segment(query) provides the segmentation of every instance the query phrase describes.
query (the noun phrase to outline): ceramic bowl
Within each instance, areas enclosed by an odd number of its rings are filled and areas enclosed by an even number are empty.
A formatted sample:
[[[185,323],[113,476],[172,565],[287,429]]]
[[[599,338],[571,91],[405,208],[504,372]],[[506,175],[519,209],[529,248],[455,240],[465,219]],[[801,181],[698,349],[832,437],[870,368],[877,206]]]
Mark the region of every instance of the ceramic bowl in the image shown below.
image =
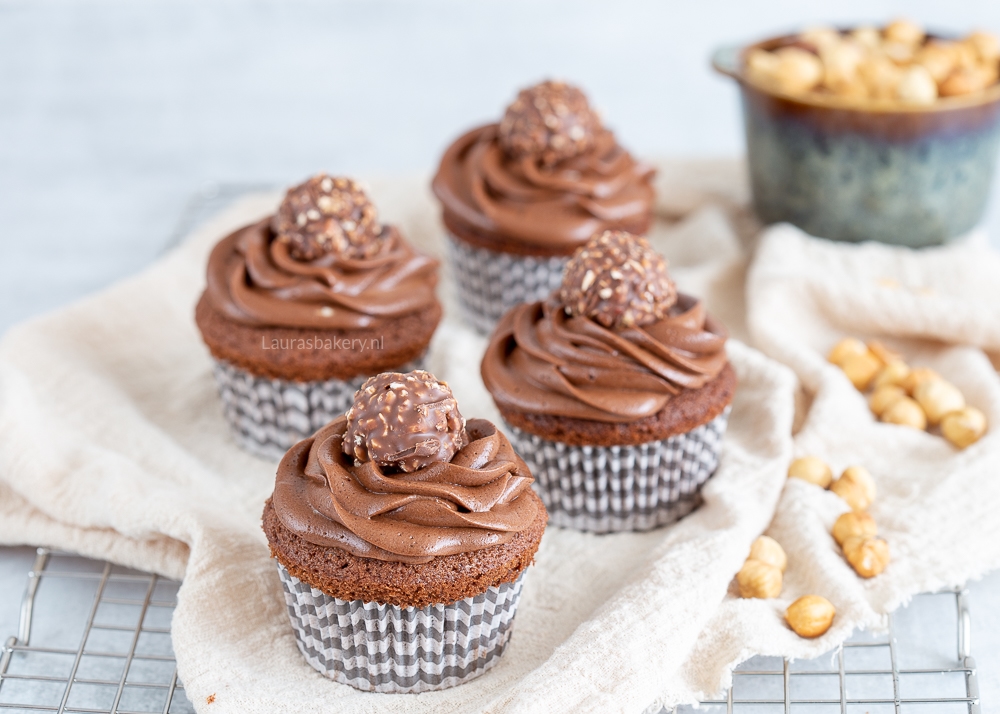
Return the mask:
[[[788,221],[815,236],[850,242],[873,240],[914,247],[938,245],[967,233],[981,220],[990,192],[1000,140],[1000,84],[973,95],[944,98],[929,106],[910,107],[892,103],[869,103],[860,107],[833,95],[790,96],[756,84],[746,78],[743,58],[754,48],[769,50],[788,44],[794,36],[781,36],[748,46],[719,48],[713,55],[714,69],[735,79],[740,87],[754,209],[765,223]]]

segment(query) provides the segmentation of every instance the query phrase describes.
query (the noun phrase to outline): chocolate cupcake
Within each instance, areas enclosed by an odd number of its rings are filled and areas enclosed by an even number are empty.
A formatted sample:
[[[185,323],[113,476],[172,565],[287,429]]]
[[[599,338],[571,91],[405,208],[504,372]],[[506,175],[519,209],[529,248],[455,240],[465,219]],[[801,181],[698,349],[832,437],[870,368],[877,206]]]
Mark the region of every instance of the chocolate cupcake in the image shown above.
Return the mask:
[[[696,298],[677,292],[666,271],[666,263],[643,239],[621,231],[608,231],[596,236],[575,254],[567,266],[562,286],[546,300],[522,305],[505,314],[493,334],[481,366],[482,377],[508,427],[515,448],[533,469],[537,488],[555,525],[596,532],[647,530],[677,520],[700,504],[699,488],[716,470],[737,379],[725,353],[726,333]]]
[[[487,420],[462,418],[449,387],[424,371],[382,374],[365,381],[349,411],[288,451],[279,466],[273,495],[264,506],[263,527],[277,565],[298,646],[309,664],[328,677],[368,692],[419,692],[450,687],[482,674],[496,663],[508,643],[522,584],[522,573],[532,561],[547,522],[544,505],[531,489],[532,474],[501,432]]]
[[[431,187],[443,206],[443,220],[449,236],[449,254],[465,316],[479,331],[489,332],[504,312],[515,305],[546,298],[560,283],[565,262],[590,236],[607,229],[622,229],[644,234],[650,225],[654,196],[652,185],[653,169],[634,160],[602,123],[579,89],[560,82],[547,81],[520,92],[499,124],[491,124],[468,131],[447,149]]]
[[[226,417],[238,442],[251,452],[278,460],[293,445],[346,410],[366,377],[385,371],[419,367],[442,312],[435,295],[439,262],[412,250],[395,227],[380,224],[373,204],[355,181],[320,174],[289,190],[275,215],[239,229],[219,242],[209,256],[207,286],[196,307],[196,322],[216,364],[214,370]]]

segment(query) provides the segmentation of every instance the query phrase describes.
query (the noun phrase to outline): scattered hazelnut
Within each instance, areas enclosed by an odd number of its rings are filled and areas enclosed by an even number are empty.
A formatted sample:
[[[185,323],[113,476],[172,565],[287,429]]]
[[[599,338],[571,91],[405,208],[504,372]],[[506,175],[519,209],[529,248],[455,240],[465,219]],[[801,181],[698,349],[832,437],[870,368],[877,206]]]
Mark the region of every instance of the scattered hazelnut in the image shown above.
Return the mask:
[[[945,415],[941,422],[941,430],[946,439],[956,446],[963,449],[979,440],[987,430],[986,416],[979,410],[969,405],[959,410]]]
[[[862,511],[867,509],[875,499],[877,490],[874,480],[868,470],[860,466],[852,466],[845,470],[838,479],[831,484],[830,490],[840,497],[854,510]]]
[[[868,513],[860,511],[848,511],[840,515],[832,528],[832,535],[835,541],[841,546],[849,538],[873,536],[877,535],[877,527],[874,520]]]
[[[841,366],[844,373],[856,388],[860,391],[866,390],[882,366],[881,362],[871,353],[866,351],[865,354],[848,356]]]
[[[885,366],[879,372],[876,376],[872,384],[875,389],[885,386],[900,386],[911,370],[906,363],[900,359],[896,359],[887,362]]]
[[[930,379],[922,382],[915,388],[913,396],[926,414],[928,423],[932,425],[938,424],[947,413],[960,410],[965,407],[965,400],[960,390],[948,382],[942,379]]]
[[[846,559],[854,569],[858,575],[864,578],[870,578],[882,573],[890,559],[889,547],[885,540],[872,536],[855,536],[845,540],[842,545],[843,551]]]
[[[924,381],[931,379],[939,379],[940,377],[934,370],[924,367],[911,369],[910,371],[900,384],[909,394],[913,395],[917,386]]]
[[[904,102],[911,104],[933,104],[938,96],[938,88],[930,72],[924,67],[920,65],[914,65],[904,70],[896,89],[897,98]]]
[[[784,572],[787,566],[787,557],[783,549],[779,543],[766,535],[762,535],[756,539],[752,545],[748,559],[762,562],[773,566]]]
[[[867,349],[885,365],[902,360],[902,355],[890,349],[878,340],[872,340],[867,343]]]
[[[898,400],[906,397],[906,393],[901,387],[891,384],[887,384],[876,388],[869,399],[869,405],[872,412],[877,416],[881,416]]]
[[[892,402],[880,416],[880,420],[884,422],[909,427],[920,430],[926,429],[927,423],[926,415],[918,403],[909,397],[904,396]]]
[[[821,487],[825,489],[829,486],[833,479],[832,471],[828,465],[816,456],[806,456],[794,460],[789,466],[788,473],[788,478],[798,478]]]
[[[867,354],[868,348],[860,339],[849,337],[842,340],[835,345],[830,352],[827,358],[828,362],[836,365],[842,367],[847,358],[853,356]]]
[[[827,599],[816,595],[806,595],[796,600],[787,608],[785,616],[786,621],[793,631],[801,637],[810,638],[815,638],[827,632],[831,625],[835,616],[835,608]]]
[[[741,598],[754,598],[767,599],[779,596],[782,588],[782,573],[780,569],[771,564],[751,559],[746,561],[737,575],[737,579]]]

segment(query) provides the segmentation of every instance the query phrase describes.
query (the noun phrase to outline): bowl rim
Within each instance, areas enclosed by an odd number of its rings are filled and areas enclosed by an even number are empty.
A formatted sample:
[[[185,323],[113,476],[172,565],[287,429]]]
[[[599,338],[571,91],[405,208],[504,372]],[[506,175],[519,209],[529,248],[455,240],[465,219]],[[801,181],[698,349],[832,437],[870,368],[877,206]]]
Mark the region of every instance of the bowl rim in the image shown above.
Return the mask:
[[[712,53],[712,66],[716,71],[769,96],[817,108],[866,113],[891,114],[925,114],[945,112],[988,105],[1000,100],[1000,80],[978,92],[950,97],[940,97],[931,105],[909,105],[889,100],[867,100],[862,105],[856,100],[835,95],[812,92],[805,94],[797,94],[779,91],[749,77],[745,73],[745,57],[753,49],[767,49],[796,38],[800,33],[796,32],[773,36],[750,44],[732,44],[719,47]],[[946,39],[946,35],[928,33],[929,37]],[[834,28],[843,33],[854,28]]]

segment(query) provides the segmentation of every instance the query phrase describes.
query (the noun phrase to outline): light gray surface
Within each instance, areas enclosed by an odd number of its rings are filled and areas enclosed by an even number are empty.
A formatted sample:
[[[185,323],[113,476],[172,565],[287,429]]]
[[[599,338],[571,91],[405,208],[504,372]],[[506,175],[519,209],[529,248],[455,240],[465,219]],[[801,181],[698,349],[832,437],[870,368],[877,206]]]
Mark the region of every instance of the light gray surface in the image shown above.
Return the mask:
[[[160,253],[188,196],[205,182],[292,183],[321,168],[363,176],[391,172],[430,172],[447,141],[469,125],[495,118],[520,86],[549,75],[580,82],[627,145],[640,155],[736,155],[743,150],[736,90],[708,68],[707,56],[713,47],[819,21],[852,24],[860,19],[878,21],[903,11],[933,27],[963,31],[977,25],[1000,30],[1000,3],[970,0],[895,3],[876,1],[742,3],[736,2],[671,3],[654,0],[540,2],[531,0],[348,2],[123,2],[0,1],[0,226],[0,332],[16,321],[66,303],[141,269]],[[974,652],[980,663],[985,711],[998,711],[1000,689],[1000,576],[994,575],[973,586]],[[2,547],[0,551],[0,638],[16,629],[17,608],[32,551]],[[1000,234],[1000,184],[987,220],[994,242]]]

